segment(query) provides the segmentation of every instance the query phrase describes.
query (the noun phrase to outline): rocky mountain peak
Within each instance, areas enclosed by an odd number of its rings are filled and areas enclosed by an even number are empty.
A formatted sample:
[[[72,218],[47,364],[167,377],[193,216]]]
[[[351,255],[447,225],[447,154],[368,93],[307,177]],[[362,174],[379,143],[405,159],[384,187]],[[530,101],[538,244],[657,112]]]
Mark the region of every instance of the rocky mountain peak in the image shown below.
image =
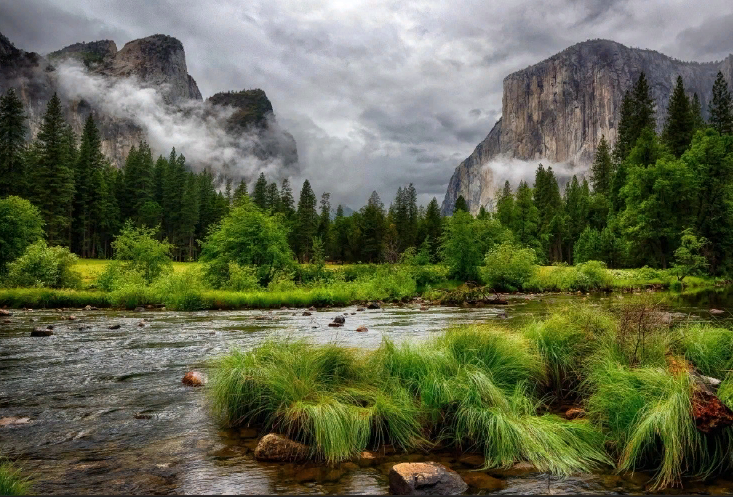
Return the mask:
[[[591,162],[601,135],[605,135],[612,146],[615,142],[621,102],[625,91],[631,87],[642,71],[646,74],[657,108],[657,122],[660,130],[666,115],[666,110],[677,76],[681,76],[690,95],[697,92],[705,114],[716,74],[720,69],[729,81],[733,81],[733,55],[721,62],[685,62],[651,50],[628,47],[616,42],[598,39],[578,43],[538,63],[508,75],[503,82],[502,117],[469,157],[459,164],[451,178],[442,207],[443,214],[452,213],[457,197],[462,194],[475,214],[482,205],[491,210],[497,191],[507,178],[491,164],[495,161],[512,162],[514,169],[518,161],[526,161],[527,171],[516,171],[514,175],[530,178],[538,162],[563,163],[581,175]]]
[[[117,46],[113,40],[99,40],[99,41],[75,43],[57,51],[48,54],[48,59],[55,62],[58,62],[65,59],[75,59],[83,63],[88,67],[94,67],[114,57],[117,53]]]

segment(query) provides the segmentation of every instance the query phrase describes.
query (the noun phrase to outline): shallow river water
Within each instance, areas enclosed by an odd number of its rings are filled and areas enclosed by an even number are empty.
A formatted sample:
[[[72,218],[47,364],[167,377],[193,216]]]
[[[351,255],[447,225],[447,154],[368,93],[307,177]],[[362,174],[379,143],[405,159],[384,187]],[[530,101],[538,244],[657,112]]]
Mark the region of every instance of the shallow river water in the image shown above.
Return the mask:
[[[371,348],[378,346],[384,335],[396,341],[422,339],[456,324],[497,320],[522,320],[542,315],[563,301],[584,297],[562,295],[546,295],[530,298],[512,297],[508,306],[476,308],[434,307],[422,312],[418,304],[356,312],[356,306],[321,310],[305,317],[302,309],[267,311],[213,311],[190,313],[149,310],[139,313],[129,311],[15,310],[10,322],[0,324],[0,418],[27,417],[30,423],[0,427],[0,455],[12,458],[34,481],[35,494],[316,494],[321,493],[384,494],[388,492],[387,470],[396,462],[411,460],[437,460],[465,474],[473,468],[469,460],[454,453],[387,456],[372,468],[346,464],[336,468],[256,462],[252,455],[256,441],[248,431],[221,430],[209,414],[205,389],[186,388],[180,381],[185,372],[194,369],[207,373],[207,361],[236,347],[247,349],[276,334]],[[501,481],[498,489],[471,488],[468,493],[644,493],[645,475],[588,474],[561,480],[534,473],[492,471]],[[676,299],[676,310],[692,314],[693,319],[710,319],[709,307],[733,310],[733,296],[729,291]],[[733,494],[733,482],[719,479],[705,484],[686,481],[684,493]],[[33,326],[54,325],[53,337],[29,337]],[[327,327],[335,315],[348,313],[344,328]],[[619,297],[603,295],[586,299],[601,305]],[[365,334],[354,331],[360,324],[370,328]],[[72,314],[78,318],[72,322],[63,318]]]

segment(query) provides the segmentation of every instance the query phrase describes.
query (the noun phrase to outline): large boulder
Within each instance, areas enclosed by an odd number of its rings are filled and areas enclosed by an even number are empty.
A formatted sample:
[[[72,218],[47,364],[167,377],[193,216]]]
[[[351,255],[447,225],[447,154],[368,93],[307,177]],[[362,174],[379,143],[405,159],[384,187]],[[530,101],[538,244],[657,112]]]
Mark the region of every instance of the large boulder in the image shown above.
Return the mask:
[[[304,461],[308,459],[310,454],[310,450],[308,446],[291,440],[283,436],[273,433],[265,435],[260,441],[255,448],[254,455],[257,460],[264,461],[293,462]]]
[[[433,462],[424,463],[403,463],[393,466],[389,474],[389,482],[390,492],[395,495],[457,495],[466,491],[469,487],[455,471],[449,469],[441,464]]]

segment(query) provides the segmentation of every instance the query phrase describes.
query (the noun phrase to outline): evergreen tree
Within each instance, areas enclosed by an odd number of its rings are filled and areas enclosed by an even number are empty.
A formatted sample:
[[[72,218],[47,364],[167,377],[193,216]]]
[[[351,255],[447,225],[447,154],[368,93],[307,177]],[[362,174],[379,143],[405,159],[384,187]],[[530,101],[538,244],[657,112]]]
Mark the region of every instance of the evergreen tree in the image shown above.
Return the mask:
[[[316,209],[317,200],[308,180],[305,180],[302,187],[298,204],[296,228],[294,234],[295,248],[295,252],[303,263],[310,260],[312,253],[312,241],[317,232],[319,219]]]
[[[225,196],[230,206],[232,202],[232,179],[227,177],[225,181]]]
[[[495,216],[503,226],[513,230],[515,217],[515,207],[514,196],[509,181],[507,180],[504,185],[503,190],[499,192],[496,204],[496,209]]]
[[[564,243],[565,247],[565,257],[568,262],[574,262],[573,257],[573,253],[574,247],[581,234],[585,229],[588,222],[589,212],[590,194],[587,182],[584,180],[584,186],[581,186],[575,174],[566,186],[565,193],[565,211],[567,215],[567,238]]]
[[[322,245],[326,255],[331,255],[333,247],[332,241],[331,222],[331,214],[330,193],[324,192],[321,197],[320,202],[320,213],[318,222],[317,237],[320,238]]]
[[[613,154],[614,160],[617,165],[622,163],[626,158],[633,147],[636,140],[632,132],[634,116],[634,103],[631,91],[627,90],[624,95],[620,109],[620,116],[617,128],[617,136]]]
[[[697,93],[694,93],[690,105],[691,113],[691,117],[694,131],[700,130],[705,128],[706,126],[702,113],[702,107]]]
[[[481,220],[485,220],[490,219],[490,216],[484,205],[481,205],[477,217],[477,219]]]
[[[280,212],[280,204],[281,200],[277,185],[274,181],[273,183],[268,184],[266,192],[266,208],[273,213]]]
[[[247,185],[244,179],[241,179],[240,182],[236,188],[233,195],[233,205],[236,206],[240,205],[244,198],[248,198]]]
[[[252,197],[253,203],[265,211],[268,208],[267,201],[267,181],[265,177],[264,173],[261,173],[256,182],[253,190]]]
[[[183,192],[181,198],[180,224],[177,230],[179,236],[178,241],[182,252],[186,252],[188,260],[194,260],[197,254],[194,245],[196,230],[199,220],[199,207],[200,199],[198,179],[195,174],[188,172],[185,175]],[[185,260],[182,255],[180,259]]]
[[[539,213],[533,199],[533,194],[532,190],[526,182],[520,181],[516,194],[514,224],[512,228],[518,242],[527,247],[539,249],[540,245],[537,237],[539,221]]]
[[[632,136],[638,138],[644,129],[656,130],[655,110],[656,104],[651,94],[650,88],[644,72],[642,71],[632,90],[634,105],[634,114]]]
[[[97,232],[102,221],[99,217],[100,213],[96,206],[101,200],[99,196],[104,179],[103,175],[104,159],[101,149],[101,141],[97,127],[91,113],[85,123],[78,156],[75,166],[75,180],[76,190],[74,202],[73,224],[74,240],[72,249],[82,257],[93,257],[96,253],[97,246],[93,242],[99,239]]]
[[[405,192],[406,199],[408,210],[407,226],[404,235],[403,245],[405,248],[415,246],[420,242],[417,238],[419,211],[417,204],[417,193],[414,185],[410,183]]]
[[[682,77],[678,76],[674,90],[670,98],[665,125],[662,136],[662,140],[676,157],[680,157],[689,146],[694,132],[694,128],[693,115],[690,106],[690,102],[685,93]]]
[[[713,86],[712,95],[712,99],[709,105],[709,125],[721,134],[733,134],[733,106],[731,102],[731,94],[728,87],[728,84],[720,70]]]
[[[366,206],[362,210],[363,224],[362,231],[363,243],[361,252],[368,262],[379,262],[382,258],[384,250],[384,240],[387,228],[383,204],[376,191],[373,191]]]
[[[344,215],[344,211],[343,207],[340,203],[337,208],[333,226],[335,250],[332,255],[336,260],[343,261],[346,259],[348,244],[349,246],[348,236],[350,227],[348,219]]]
[[[55,93],[48,103],[38,135],[39,147],[38,163],[34,165],[33,177],[34,189],[33,201],[39,208],[44,219],[48,245],[70,246],[71,215],[74,195],[74,180],[73,159],[75,155],[73,143],[70,139],[70,130],[63,117],[60,99]]]
[[[26,180],[24,167],[23,154],[27,129],[25,121],[26,118],[21,100],[17,96],[14,89],[10,88],[0,100],[0,197],[11,195],[23,196],[26,192]]]
[[[290,220],[294,217],[295,213],[295,206],[293,192],[289,182],[288,177],[282,180],[280,191],[280,210],[284,215],[286,219]]]
[[[433,262],[437,262],[440,243],[440,238],[442,234],[442,218],[439,205],[437,200],[434,196],[429,203],[425,212],[424,227],[424,231],[426,234],[426,238],[430,244],[431,258]]]
[[[468,208],[467,203],[463,195],[459,195],[456,201],[454,209],[454,213],[459,211],[468,212]]]
[[[608,144],[603,134],[597,148],[593,163],[591,167],[591,182],[594,192],[606,195],[610,192],[612,178],[614,170]]]

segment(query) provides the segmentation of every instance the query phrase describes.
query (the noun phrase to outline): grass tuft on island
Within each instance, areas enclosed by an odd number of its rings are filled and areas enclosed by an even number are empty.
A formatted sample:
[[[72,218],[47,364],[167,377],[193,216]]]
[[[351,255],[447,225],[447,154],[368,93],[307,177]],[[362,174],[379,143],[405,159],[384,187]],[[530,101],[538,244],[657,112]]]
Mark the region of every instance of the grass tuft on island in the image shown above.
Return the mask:
[[[730,452],[733,430],[730,425],[708,435],[697,430],[691,408],[696,389],[692,368],[724,380],[719,390],[720,398],[731,406],[732,330],[696,324],[671,327],[653,303],[641,300],[605,312],[596,307],[576,305],[560,310],[546,319],[515,328],[484,325],[456,328],[428,341],[397,344],[385,339],[377,350],[368,351],[331,345],[314,345],[305,341],[271,340],[247,352],[236,350],[218,360],[210,389],[214,411],[227,426],[251,425],[266,431],[274,431],[311,446],[311,457],[331,463],[355,458],[361,451],[389,444],[404,451],[427,450],[437,446],[452,446],[465,451],[478,451],[484,454],[486,467],[505,468],[526,460],[541,470],[564,476],[614,464],[620,470],[653,470],[653,490],[681,483],[682,476],[707,477],[733,468]],[[556,407],[571,402],[587,412],[581,419],[569,420],[552,413]],[[674,364],[689,364],[691,369],[675,368]]]
[[[31,485],[29,479],[21,476],[20,472],[12,463],[5,461],[0,461],[0,495],[7,496],[21,496],[29,494]]]

